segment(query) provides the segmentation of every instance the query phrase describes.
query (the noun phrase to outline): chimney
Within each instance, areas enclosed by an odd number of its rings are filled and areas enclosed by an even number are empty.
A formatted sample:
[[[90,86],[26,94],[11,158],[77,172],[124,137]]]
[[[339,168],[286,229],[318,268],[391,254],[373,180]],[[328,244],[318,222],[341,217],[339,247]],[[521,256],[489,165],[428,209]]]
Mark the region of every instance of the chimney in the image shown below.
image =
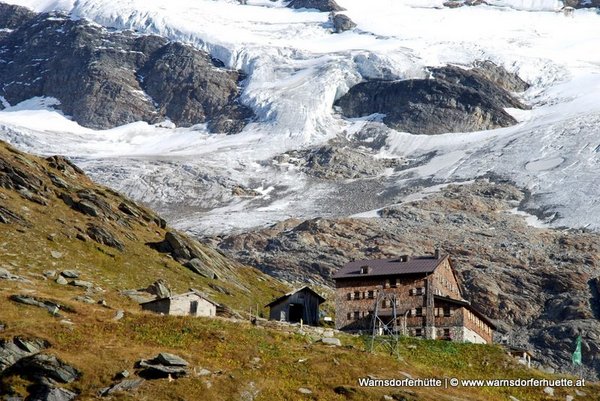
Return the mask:
[[[434,252],[434,255],[435,259],[439,259],[440,257],[440,252],[439,248],[436,248]]]
[[[409,255],[401,255],[399,259],[400,259],[400,262],[407,262],[409,258]]]

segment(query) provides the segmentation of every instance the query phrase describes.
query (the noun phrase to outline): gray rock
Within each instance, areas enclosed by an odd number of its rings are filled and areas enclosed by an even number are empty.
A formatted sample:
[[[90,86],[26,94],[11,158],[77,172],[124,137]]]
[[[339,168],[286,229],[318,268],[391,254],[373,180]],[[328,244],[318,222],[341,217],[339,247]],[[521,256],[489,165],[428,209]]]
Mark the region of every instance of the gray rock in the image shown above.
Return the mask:
[[[239,103],[240,83],[244,77],[240,72],[226,69],[221,62],[212,58],[206,53],[193,47],[159,37],[105,29],[82,19],[75,20],[64,14],[54,12],[24,19],[20,28],[0,34],[0,45],[6,49],[3,57],[12,61],[0,66],[0,84],[7,86],[3,95],[11,105],[36,96],[56,97],[60,102],[59,108],[80,124],[94,129],[105,129],[137,121],[155,123],[169,119],[179,126],[190,126],[200,123],[208,123],[209,127],[220,132],[238,133],[253,115],[251,110]],[[94,216],[98,210],[95,206],[81,203],[81,212]],[[14,17],[7,14],[0,17],[15,25]],[[32,58],[38,60],[35,68],[30,68]],[[38,37],[38,41],[30,41],[31,37]]]
[[[44,384],[38,387],[32,392],[31,396],[27,398],[27,400],[36,401],[70,401],[76,398],[77,394],[66,389]]]
[[[59,259],[63,257],[63,254],[61,252],[55,251],[51,251],[51,254],[52,258]]]
[[[124,311],[122,310],[118,310],[113,318],[114,321],[118,321],[122,319],[124,316]]]
[[[212,375],[212,372],[210,370],[203,368],[200,369],[200,370],[196,372],[196,375],[200,377],[208,376]]]
[[[70,282],[70,285],[84,288],[89,289],[93,287],[93,283],[87,281],[79,280],[74,280]]]
[[[121,380],[129,377],[130,376],[130,372],[128,370],[124,370],[118,373],[114,376],[114,380]]]
[[[167,232],[165,236],[166,242],[170,245],[172,249],[172,253],[174,258],[180,260],[187,260],[191,259],[191,254],[189,249],[184,238],[179,234],[175,232]]]
[[[96,304],[96,301],[92,298],[88,296],[78,296],[74,298],[77,301],[89,304]]]
[[[550,387],[545,387],[543,390],[545,394],[549,395],[550,396],[554,396],[554,388]]]
[[[293,0],[286,6],[289,8],[299,9],[303,8],[310,9],[316,9],[322,12],[339,11],[345,10],[337,4],[334,0]]]
[[[39,352],[47,348],[49,345],[45,340],[37,339],[26,339],[15,337],[11,340],[0,340],[0,376],[4,370],[5,370],[23,358]]]
[[[68,278],[76,279],[79,278],[79,272],[74,270],[65,270],[60,273],[61,276]]]
[[[322,338],[321,341],[323,344],[335,346],[340,346],[342,345],[340,340],[338,338],[326,337],[324,338]]]
[[[166,281],[161,278],[153,283],[145,289],[146,292],[155,295],[158,299],[166,298],[170,297],[172,293]]]
[[[302,394],[306,394],[306,395],[314,393],[310,390],[310,389],[302,387],[298,389],[298,392]]]
[[[68,282],[63,275],[59,275],[55,281],[57,284],[62,285],[67,285],[68,283]]]
[[[9,299],[13,301],[21,304],[39,307],[47,310],[54,316],[60,317],[61,315],[59,312],[62,310],[73,313],[75,311],[71,308],[51,300],[42,299],[26,295],[15,295],[10,295]]]
[[[431,68],[434,79],[414,79],[398,81],[369,81],[358,84],[336,102],[346,117],[361,117],[376,113],[385,114],[384,123],[394,129],[412,133],[432,135],[453,132],[469,132],[510,126],[516,124],[516,120],[505,111],[506,107],[527,108],[508,91],[475,70],[467,70],[456,67]]]
[[[168,366],[156,363],[152,361],[141,360],[135,365],[142,370],[138,374],[142,377],[149,379],[156,378],[164,378],[169,376],[177,378],[178,377],[182,377],[188,374],[188,368],[185,366]]]
[[[117,239],[115,235],[108,230],[104,228],[94,224],[89,223],[86,233],[90,238],[99,243],[107,246],[115,248],[121,251],[125,250],[122,242]]]
[[[81,376],[78,370],[62,361],[53,355],[43,354],[36,354],[21,359],[15,364],[11,370],[20,376],[28,378],[34,381],[38,382],[43,378],[51,379],[61,383],[70,383],[76,380]]]
[[[4,268],[0,267],[0,280],[17,281],[30,281],[22,277],[11,273],[11,272]]]
[[[89,201],[85,200],[83,200],[76,203],[75,202],[74,208],[84,214],[93,217],[97,217],[101,214],[100,213],[98,209],[94,204]]]
[[[153,363],[155,363],[170,366],[187,366],[190,364],[186,360],[176,355],[168,353],[160,353],[153,359]]]
[[[349,17],[344,14],[336,14],[331,18],[333,25],[335,33],[341,33],[353,29],[357,26]]]
[[[54,270],[47,270],[43,272],[44,277],[48,278],[52,278],[56,276],[56,271]]]
[[[128,380],[124,380],[118,383],[104,389],[102,389],[99,393],[100,396],[109,396],[117,392],[128,392],[136,390],[146,381],[143,379],[130,379]]]
[[[195,273],[207,278],[216,279],[217,275],[213,272],[204,266],[201,260],[197,258],[193,258],[183,265]]]

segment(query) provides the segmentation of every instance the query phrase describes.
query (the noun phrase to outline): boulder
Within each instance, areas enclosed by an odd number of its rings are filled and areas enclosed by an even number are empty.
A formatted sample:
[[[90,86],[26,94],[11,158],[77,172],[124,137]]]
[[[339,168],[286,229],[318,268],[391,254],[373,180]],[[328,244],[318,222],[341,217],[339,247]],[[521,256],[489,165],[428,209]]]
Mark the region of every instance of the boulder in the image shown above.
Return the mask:
[[[331,20],[333,24],[334,30],[337,33],[341,33],[353,29],[357,26],[349,17],[344,14],[334,14]]]
[[[11,373],[31,380],[35,382],[40,382],[45,379],[51,379],[60,383],[70,383],[78,379],[81,374],[77,369],[57,358],[56,356],[47,354],[34,354],[34,355],[23,358],[11,367]]]
[[[144,291],[151,294],[155,295],[158,299],[167,298],[171,296],[171,290],[168,285],[166,281],[162,279],[159,279],[147,287]]]
[[[330,337],[325,337],[321,339],[321,342],[324,344],[334,346],[340,346],[342,345],[340,340],[338,338]]]
[[[59,259],[63,257],[63,253],[56,251],[51,251],[51,254],[52,258],[57,259]]]
[[[432,79],[412,79],[396,81],[368,81],[357,84],[335,103],[341,108],[343,115],[350,118],[367,116],[375,113],[384,114],[383,122],[391,128],[416,134],[432,135],[453,132],[468,132],[499,128],[514,125],[517,121],[504,110],[509,107],[523,109],[528,108],[496,81],[491,80],[483,73],[476,69],[469,70],[452,66],[431,69]]]
[[[171,248],[172,250],[171,252],[174,258],[180,260],[188,260],[192,257],[189,249],[184,238],[179,234],[175,232],[166,232],[165,240]]]
[[[207,278],[214,279],[218,278],[216,274],[204,266],[201,260],[197,258],[193,258],[184,264],[185,268],[186,267],[195,273]]]
[[[67,285],[68,283],[68,281],[61,275],[59,275],[55,281],[57,284],[62,285]]]
[[[61,317],[59,311],[62,310],[69,312],[74,312],[74,310],[64,305],[62,305],[54,301],[42,299],[30,296],[24,295],[12,295],[8,298],[15,302],[26,305],[34,306],[47,309],[53,316]]]
[[[159,353],[153,360],[154,363],[161,364],[169,366],[187,366],[190,364],[186,360],[176,355],[169,353]]]
[[[98,209],[94,204],[89,201],[85,200],[83,200],[76,203],[75,202],[74,208],[84,214],[93,217],[97,217],[101,214],[100,213]]]
[[[99,243],[107,246],[115,248],[123,252],[124,248],[123,243],[118,240],[115,235],[108,230],[104,228],[94,224],[88,224],[88,227],[86,233],[90,238]]]
[[[0,280],[15,281],[30,281],[22,277],[11,273],[11,272],[4,268],[0,267]]]
[[[286,6],[289,8],[300,9],[304,8],[309,9],[316,9],[322,12],[341,11],[345,9],[341,7],[333,0],[293,0]]]
[[[117,392],[128,392],[133,391],[139,388],[145,381],[144,379],[127,379],[129,380],[124,380],[109,387],[107,387],[99,391],[99,395],[103,397],[112,395]]]
[[[181,377],[188,374],[188,367],[189,363],[183,359],[175,355],[166,353],[161,353],[154,358],[149,360],[141,360],[136,363],[136,367],[140,369],[139,375],[147,379],[171,377]]]
[[[46,384],[41,384],[43,385],[34,386],[29,397],[26,399],[29,401],[70,401],[76,398],[78,395],[75,393],[66,389],[61,388]]]
[[[79,280],[74,280],[70,282],[70,285],[78,287],[82,287],[88,289],[92,288],[93,287],[93,283],[87,281]]]
[[[79,272],[78,272],[74,270],[65,270],[60,273],[61,276],[68,278],[76,279],[79,278]]]
[[[15,337],[11,340],[0,340],[0,376],[4,370],[5,370],[23,358],[39,352],[49,347],[49,343],[47,341],[39,339],[26,339],[18,337]]]

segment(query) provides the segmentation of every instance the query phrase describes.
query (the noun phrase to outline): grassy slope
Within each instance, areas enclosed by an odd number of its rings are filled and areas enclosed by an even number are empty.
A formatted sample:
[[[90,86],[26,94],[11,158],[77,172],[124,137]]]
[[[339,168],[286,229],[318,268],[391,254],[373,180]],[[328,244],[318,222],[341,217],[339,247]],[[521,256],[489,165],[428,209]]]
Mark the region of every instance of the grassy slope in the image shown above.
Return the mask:
[[[213,282],[229,290],[231,295],[216,292],[207,287],[211,281],[194,274],[170,258],[148,247],[144,243],[161,241],[166,231],[153,223],[132,220],[127,230],[110,221],[101,221],[126,245],[123,252],[89,241],[83,242],[75,238],[77,230],[93,219],[71,209],[53,195],[48,196],[49,205],[44,206],[25,200],[14,191],[0,188],[0,205],[20,214],[33,224],[29,227],[17,224],[0,224],[0,265],[31,280],[31,283],[0,281],[0,320],[8,326],[0,335],[5,338],[17,335],[46,338],[52,345],[50,351],[80,369],[84,377],[70,386],[82,394],[82,399],[93,399],[98,389],[108,385],[116,372],[125,369],[132,371],[134,362],[162,351],[171,351],[189,360],[195,368],[205,368],[218,373],[207,377],[192,376],[174,381],[158,380],[146,382],[137,393],[116,395],[115,399],[170,400],[295,400],[302,399],[339,400],[347,398],[332,391],[337,385],[351,386],[357,390],[352,400],[379,400],[385,394],[401,394],[408,400],[507,400],[510,394],[522,400],[563,400],[575,391],[557,391],[556,397],[548,397],[539,389],[412,389],[410,394],[399,389],[358,389],[356,379],[370,375],[382,378],[404,378],[402,371],[417,377],[448,376],[483,378],[541,377],[540,372],[526,371],[495,347],[404,339],[400,348],[402,360],[398,361],[384,353],[369,354],[361,338],[341,335],[345,347],[331,348],[314,342],[307,336],[254,326],[247,322],[221,319],[164,317],[141,312],[138,305],[117,293],[119,289],[144,287],[158,278],[164,278],[179,292],[193,286],[210,292],[216,300],[242,311],[257,303],[262,305],[284,290],[284,286],[253,269],[241,266],[204,246],[205,262],[220,270],[224,279]],[[68,269],[81,270],[83,279],[105,289],[93,295],[95,299],[105,299],[111,308],[77,302],[74,298],[85,293],[83,289],[69,286],[61,286],[41,275],[44,270]],[[76,312],[63,314],[73,324],[68,324],[38,308],[16,304],[8,300],[9,295],[25,293],[58,301],[72,307]],[[0,157],[33,172],[41,178],[50,168],[44,160],[18,154],[0,143]],[[119,196],[92,183],[85,176],[65,177],[79,186],[104,193],[111,206],[122,200]],[[600,399],[600,387],[587,387],[585,400]],[[11,377],[6,383],[22,391],[27,383]],[[116,308],[125,309],[126,317],[119,321],[112,321]],[[297,391],[301,387],[312,389],[313,395],[302,395]],[[58,260],[51,256],[52,249],[64,254]],[[57,234],[52,241],[48,239],[49,234]]]

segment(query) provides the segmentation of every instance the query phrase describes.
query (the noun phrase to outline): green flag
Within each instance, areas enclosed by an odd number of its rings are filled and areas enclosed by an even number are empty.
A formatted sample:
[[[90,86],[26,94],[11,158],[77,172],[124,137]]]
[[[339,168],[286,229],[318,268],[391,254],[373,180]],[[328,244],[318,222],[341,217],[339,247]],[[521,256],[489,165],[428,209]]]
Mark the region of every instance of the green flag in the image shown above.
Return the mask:
[[[581,365],[582,363],[582,350],[581,345],[582,345],[581,341],[581,337],[580,334],[577,338],[576,343],[576,348],[572,356],[572,363],[575,365]]]

